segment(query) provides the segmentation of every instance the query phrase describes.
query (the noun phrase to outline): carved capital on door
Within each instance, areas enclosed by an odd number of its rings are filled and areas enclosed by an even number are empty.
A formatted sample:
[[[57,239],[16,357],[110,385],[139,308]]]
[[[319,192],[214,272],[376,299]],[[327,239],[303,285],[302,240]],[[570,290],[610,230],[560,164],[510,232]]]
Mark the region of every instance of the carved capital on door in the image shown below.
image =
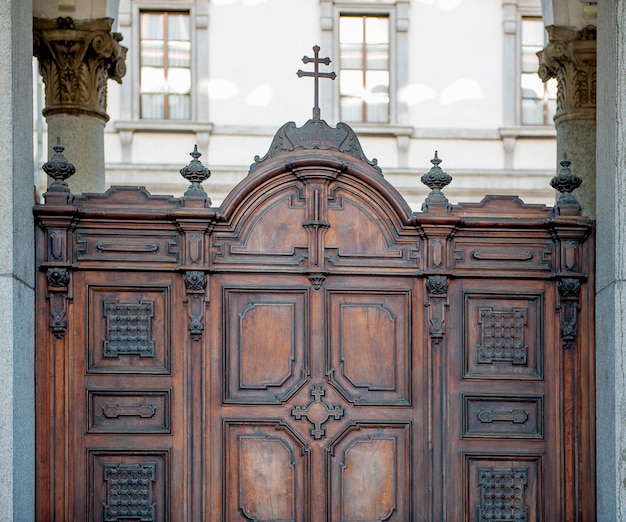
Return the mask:
[[[107,99],[107,79],[112,79],[120,83],[126,72],[125,60],[127,49],[118,43],[123,39],[120,34],[111,32],[113,19],[109,18],[83,21],[60,17],[54,20],[34,18],[33,37],[33,55],[38,58],[40,71],[45,84],[46,107],[43,111],[44,116],[59,114],[87,115],[98,118],[106,122],[109,118],[106,113]]]
[[[569,119],[595,119],[596,105],[597,49],[596,40],[596,27],[590,26],[580,30],[576,30],[570,27],[548,26],[549,43],[543,50],[538,53],[539,61],[539,68],[538,73],[543,81],[553,78],[557,78],[557,112],[555,118],[555,123]]]

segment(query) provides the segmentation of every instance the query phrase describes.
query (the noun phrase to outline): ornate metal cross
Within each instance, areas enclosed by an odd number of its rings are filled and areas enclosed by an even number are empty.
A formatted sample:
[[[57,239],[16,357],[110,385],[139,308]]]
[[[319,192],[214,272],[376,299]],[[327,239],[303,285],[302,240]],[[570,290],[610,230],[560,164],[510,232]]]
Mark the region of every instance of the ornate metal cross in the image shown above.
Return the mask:
[[[319,58],[320,47],[316,45],[313,47],[314,53],[314,58],[303,56],[302,61],[306,64],[312,62],[314,63],[314,72],[307,72],[300,70],[296,71],[299,78],[304,76],[313,77],[315,81],[314,92],[314,98],[313,119],[320,120],[319,95],[319,78],[329,78],[333,81],[336,77],[335,72],[325,73],[319,71],[319,64],[329,65],[331,61],[329,57],[323,58]]]

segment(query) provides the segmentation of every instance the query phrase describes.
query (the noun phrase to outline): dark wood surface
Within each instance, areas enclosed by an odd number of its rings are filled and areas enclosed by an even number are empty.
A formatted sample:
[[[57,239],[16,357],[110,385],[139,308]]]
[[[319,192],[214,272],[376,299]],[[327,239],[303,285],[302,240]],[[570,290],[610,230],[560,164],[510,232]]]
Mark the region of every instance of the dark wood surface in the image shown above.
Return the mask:
[[[594,374],[591,223],[576,215],[560,215],[541,205],[526,205],[516,198],[488,196],[479,204],[431,205],[427,212],[413,213],[370,161],[332,148],[328,150],[278,150],[259,161],[219,208],[207,207],[200,197],[175,198],[154,196],[139,188],[112,188],[105,194],[54,200],[36,207],[38,267],[37,386],[37,517],[43,521],[399,521],[594,520]]]

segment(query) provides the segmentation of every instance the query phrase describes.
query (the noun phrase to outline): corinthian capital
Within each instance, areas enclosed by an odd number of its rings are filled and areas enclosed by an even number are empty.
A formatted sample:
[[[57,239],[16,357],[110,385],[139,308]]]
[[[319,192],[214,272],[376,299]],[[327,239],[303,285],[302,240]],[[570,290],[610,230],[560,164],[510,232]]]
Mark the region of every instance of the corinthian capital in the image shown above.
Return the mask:
[[[543,81],[556,77],[558,83],[556,123],[568,119],[594,119],[596,107],[596,86],[597,54],[596,27],[588,26],[582,30],[578,30],[568,27],[548,26],[549,44],[538,54],[540,66],[538,73]]]
[[[100,118],[106,122],[109,118],[106,112],[107,100],[107,79],[111,78],[119,83],[126,72],[125,60],[127,49],[119,44],[122,38],[120,34],[111,32],[112,19],[108,18],[84,21],[75,21],[70,18],[59,18],[52,20],[35,18],[33,31],[34,37],[33,53],[38,58],[39,66],[45,85],[46,106],[43,112],[44,116],[55,114],[86,114]]]

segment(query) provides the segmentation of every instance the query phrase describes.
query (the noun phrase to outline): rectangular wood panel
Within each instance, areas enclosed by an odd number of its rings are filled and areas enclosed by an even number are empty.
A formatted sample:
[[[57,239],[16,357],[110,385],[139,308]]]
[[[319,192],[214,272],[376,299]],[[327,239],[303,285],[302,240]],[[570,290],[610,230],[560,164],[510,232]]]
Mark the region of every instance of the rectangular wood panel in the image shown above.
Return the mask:
[[[308,289],[244,289],[224,288],[223,292],[224,312],[223,357],[226,367],[224,400],[228,402],[243,403],[280,403],[295,393],[304,383],[309,372],[309,346],[306,336],[308,321]]]
[[[169,465],[170,456],[168,451],[120,451],[88,449],[88,477],[89,491],[94,492],[90,499],[90,519],[96,522],[125,522],[130,520],[144,522],[171,521],[171,509]]]
[[[159,287],[143,287],[118,285],[104,286],[93,285],[88,287],[88,325],[89,329],[88,342],[88,372],[99,373],[136,373],[169,374],[171,365],[170,356],[171,347],[170,326],[171,303],[169,286]]]
[[[348,400],[357,404],[411,404],[411,371],[412,349],[410,321],[411,313],[411,293],[407,291],[379,291],[366,289],[345,291],[330,289],[327,293],[328,308],[327,312],[329,347],[328,373],[333,384]]]
[[[329,445],[329,456],[331,507],[339,522],[369,521],[380,520],[403,521],[409,520],[412,508],[410,490],[411,464],[410,425],[406,424],[383,423],[377,424],[356,422],[348,428]]]
[[[266,421],[225,420],[223,427],[224,437],[224,457],[223,469],[229,471],[225,473],[223,486],[224,511],[227,521],[250,521],[303,522],[308,511],[310,480],[309,447],[291,429],[286,429],[282,423]]]
[[[88,390],[88,433],[170,433],[170,390],[152,391],[143,389],[139,391],[101,390]]]
[[[543,376],[544,360],[544,351],[542,339],[543,300],[541,295],[530,295],[515,290],[508,293],[494,294],[469,292],[464,295],[464,325],[465,329],[464,378],[497,379],[528,379],[541,380]]]

